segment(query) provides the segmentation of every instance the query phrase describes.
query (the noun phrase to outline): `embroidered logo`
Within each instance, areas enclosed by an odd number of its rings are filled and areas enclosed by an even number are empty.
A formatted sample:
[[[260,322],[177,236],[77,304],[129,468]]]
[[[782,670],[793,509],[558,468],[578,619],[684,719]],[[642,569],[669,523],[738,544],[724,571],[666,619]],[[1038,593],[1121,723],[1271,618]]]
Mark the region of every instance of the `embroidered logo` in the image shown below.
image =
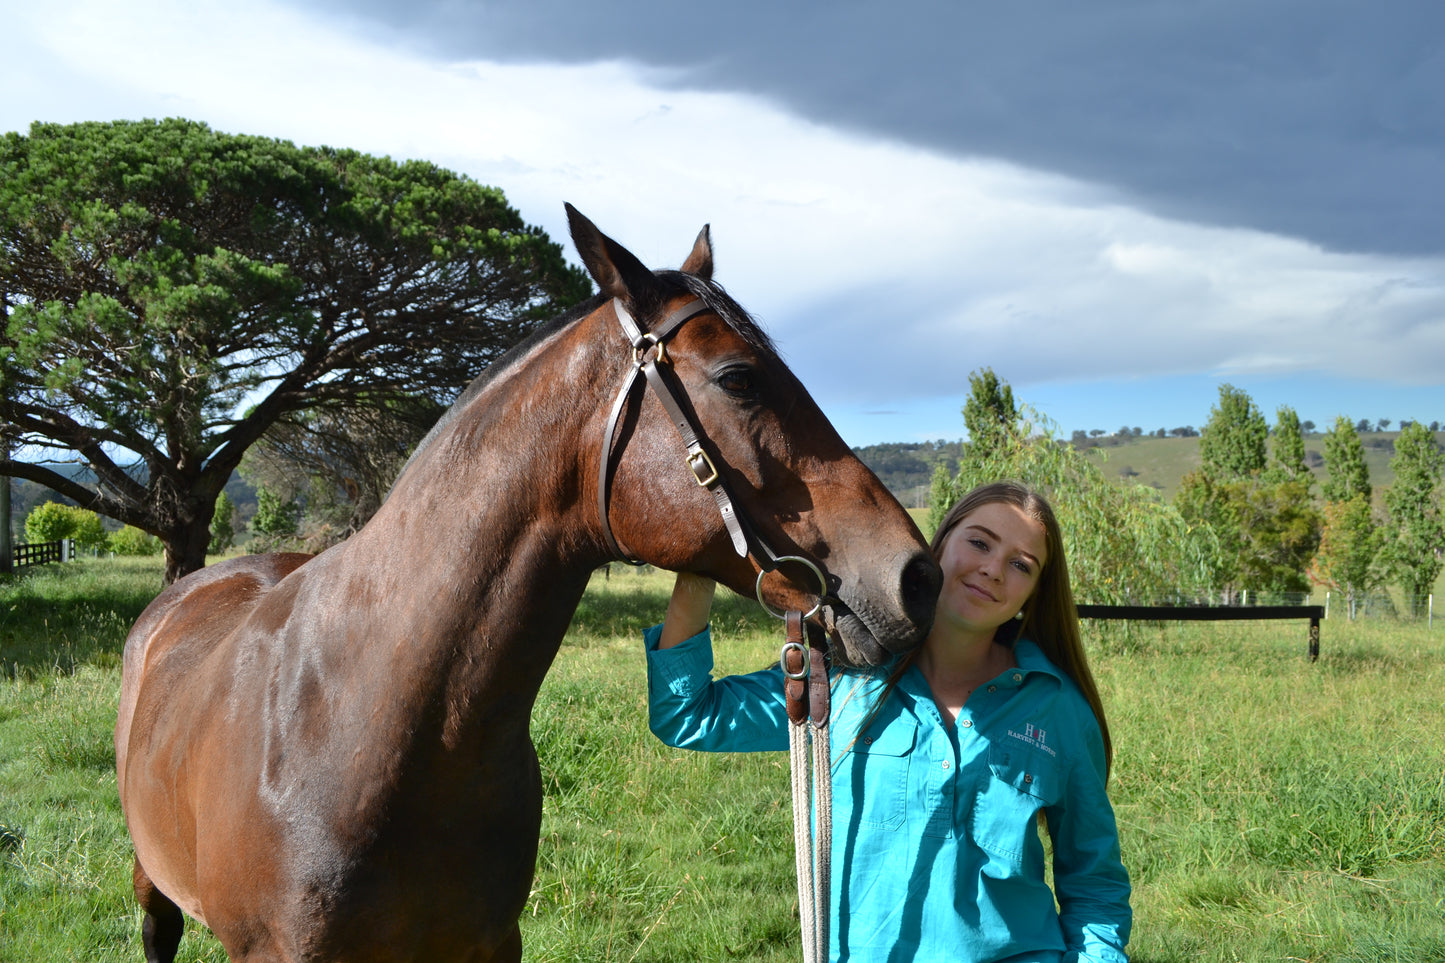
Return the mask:
[[[1006,731],[1008,736],[1023,742],[1052,756],[1056,756],[1056,750],[1046,743],[1046,731],[1030,723],[1025,723],[1023,732],[1019,732],[1011,729]]]

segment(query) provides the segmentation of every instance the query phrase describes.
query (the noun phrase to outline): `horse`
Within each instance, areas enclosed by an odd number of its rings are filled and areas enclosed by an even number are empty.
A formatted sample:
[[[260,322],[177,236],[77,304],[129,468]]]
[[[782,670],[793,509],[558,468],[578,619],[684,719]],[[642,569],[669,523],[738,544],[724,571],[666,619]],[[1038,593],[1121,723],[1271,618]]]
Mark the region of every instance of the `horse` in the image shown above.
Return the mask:
[[[127,637],[115,739],[119,794],[135,854],[134,881],[148,963],[173,961],[187,915],[209,926],[233,961],[464,962],[519,961],[523,947],[518,924],[534,874],[542,810],[541,772],[529,732],[530,711],[593,571],[616,559],[703,573],[774,608],[810,607],[837,634],[841,658],[875,665],[921,641],[930,623],[940,578],[920,534],[898,502],[850,451],[756,324],[714,280],[710,230],[704,227],[679,271],[652,271],[567,204],[571,238],[600,292],[535,331],[473,381],[415,450],[376,515],[348,540],[318,555],[274,554],[234,558],[177,580],[144,611]]]

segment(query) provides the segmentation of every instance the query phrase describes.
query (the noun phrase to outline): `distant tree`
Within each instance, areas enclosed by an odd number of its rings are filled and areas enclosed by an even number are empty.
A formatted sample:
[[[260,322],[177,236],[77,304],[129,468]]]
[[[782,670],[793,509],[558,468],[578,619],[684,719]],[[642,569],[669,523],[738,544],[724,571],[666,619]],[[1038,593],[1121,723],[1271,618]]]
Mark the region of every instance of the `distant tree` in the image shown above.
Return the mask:
[[[1138,426],[1134,426],[1132,429],[1132,437],[1140,437],[1143,433],[1142,427]]]
[[[542,320],[589,294],[590,282],[541,231],[524,223],[500,192],[432,165],[212,131],[202,123],[165,121],[32,125],[29,134],[0,135],[0,436],[86,462],[97,480],[93,486],[43,464],[0,461],[0,474],[30,479],[110,517],[158,535],[165,544],[168,581],[203,566],[216,498],[249,447],[288,412],[372,404],[383,398],[421,394],[445,402],[492,360]]]
[[[1357,433],[1368,433],[1372,431],[1372,423],[1367,419],[1362,419],[1354,426]]]
[[[32,543],[57,541],[63,539],[73,539],[78,547],[95,550],[105,546],[108,537],[100,517],[95,512],[75,506],[52,501],[43,503],[35,507],[27,516],[24,527],[27,540]]]
[[[285,497],[265,488],[257,488],[258,508],[250,523],[255,533],[265,536],[290,536],[296,533],[301,510],[294,497]]]
[[[1357,433],[1357,426],[1351,424],[1348,418],[1342,415],[1337,418],[1334,425],[1324,438],[1324,460],[1328,474],[1321,486],[1323,498],[1328,502],[1347,501],[1360,495],[1369,501],[1372,493],[1367,464],[1364,459],[1363,445]]]
[[[161,544],[157,538],[133,526],[125,526],[111,535],[109,541],[110,551],[120,556],[152,556],[162,552]]]
[[[71,537],[75,528],[75,519],[69,507],[57,502],[46,502],[33,509],[25,518],[24,529],[27,541],[31,544],[56,541]]]
[[[1389,532],[1384,551],[1391,570],[1409,598],[1414,614],[1419,614],[1442,569],[1441,551],[1445,551],[1445,514],[1442,510],[1442,468],[1445,462],[1432,434],[1421,425],[1412,424],[1400,432],[1390,464],[1395,480],[1385,491],[1384,500],[1389,518]]]
[[[1321,536],[1322,519],[1309,498],[1307,486],[1300,480],[1272,478],[1261,472],[1227,480],[1217,480],[1202,470],[1185,475],[1173,502],[1184,519],[1192,525],[1208,527],[1218,540],[1221,561],[1219,586],[1231,597],[1246,589],[1280,592],[1308,591],[1307,573],[1311,559],[1315,556]]]
[[[1179,437],[1196,437],[1198,433],[1193,426],[1181,426],[1170,430],[1170,434]]]
[[[1315,431],[1316,425],[1313,421],[1307,420],[1301,423],[1301,428],[1304,433],[1311,433]]]
[[[991,368],[984,368],[969,375],[971,391],[962,411],[969,438],[969,454],[974,457],[984,455],[1006,444],[1018,421],[1019,412],[1008,384],[1000,380]]]
[[[207,550],[211,554],[220,554],[230,548],[234,540],[236,521],[236,510],[229,496],[223,490],[217,497],[215,509],[210,527],[211,537]]]
[[[1082,429],[1074,429],[1071,435],[1071,443],[1076,447],[1083,447],[1088,445],[1089,441],[1088,432]]]
[[[1440,431],[1440,421],[1432,421],[1429,426],[1429,429],[1432,433]]]
[[[1266,466],[1266,439],[1268,431],[1264,417],[1247,393],[1228,384],[1219,386],[1219,403],[1211,409],[1209,420],[1201,431],[1200,452],[1203,471],[1213,479],[1220,482],[1243,478],[1263,471]]]
[[[1407,419],[1399,421],[1398,428],[1402,432],[1417,422]]]
[[[1290,406],[1280,406],[1277,410],[1277,421],[1273,432],[1272,457],[1271,468],[1274,475],[1283,480],[1294,480],[1302,482],[1308,491],[1313,479],[1306,462],[1306,452],[1301,424],[1295,411]]]
[[[1368,496],[1358,494],[1350,498],[1327,502],[1323,508],[1324,524],[1318,551],[1312,566],[1312,574],[1317,581],[1344,593],[1352,613],[1356,601],[1383,582],[1383,574],[1378,559],[1385,535],[1374,519]]]
[[[1391,419],[1379,419],[1377,422],[1377,431],[1383,432],[1388,430],[1389,427],[1392,422]]]
[[[1105,434],[1104,430],[1100,429],[1092,429],[1088,432],[1090,437],[1096,439]]]

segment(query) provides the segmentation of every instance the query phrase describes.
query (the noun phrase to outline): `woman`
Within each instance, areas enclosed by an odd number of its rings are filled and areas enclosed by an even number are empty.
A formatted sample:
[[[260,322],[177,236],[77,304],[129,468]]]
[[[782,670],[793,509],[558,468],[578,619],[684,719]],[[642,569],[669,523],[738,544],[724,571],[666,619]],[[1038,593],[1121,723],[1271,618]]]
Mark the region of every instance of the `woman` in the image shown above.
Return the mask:
[[[841,669],[833,678],[833,847],[831,957],[838,961],[935,960],[1022,963],[1124,962],[1131,921],[1128,877],[1120,859],[1116,824],[1105,790],[1112,749],[1102,706],[1084,655],[1057,520],[1044,498],[1019,484],[1004,482],[975,488],[948,512],[931,544],[944,576],[932,630],[921,646],[882,669]],[[668,745],[704,751],[785,750],[788,728],[779,669],[714,680],[707,620],[715,584],[701,576],[679,574],[664,623],[647,631],[651,729]],[[1052,843],[1054,889],[1046,885],[1040,814]]]

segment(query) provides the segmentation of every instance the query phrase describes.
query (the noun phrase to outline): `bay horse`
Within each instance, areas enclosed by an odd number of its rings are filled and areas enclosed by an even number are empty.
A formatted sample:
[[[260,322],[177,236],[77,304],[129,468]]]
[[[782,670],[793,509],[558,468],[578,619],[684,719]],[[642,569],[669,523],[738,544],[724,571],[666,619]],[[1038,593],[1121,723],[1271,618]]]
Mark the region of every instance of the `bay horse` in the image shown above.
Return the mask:
[[[601,293],[535,332],[475,380],[417,448],[379,512],[353,537],[320,555],[276,554],[232,559],[178,580],[146,608],[127,638],[115,739],[119,793],[135,853],[134,879],[147,961],[173,961],[186,914],[210,926],[232,961],[343,961],[361,963],[518,961],[523,951],[518,923],[534,873],[543,801],[538,762],[529,734],[530,709],[593,571],[620,556],[668,569],[701,572],[779,608],[804,607],[819,592],[849,660],[873,665],[921,641],[931,621],[939,575],[920,535],[900,505],[847,447],[753,321],[714,281],[710,232],[704,227],[680,271],[652,271],[568,205],[571,237]],[[826,582],[820,589],[781,570],[757,582],[785,556],[803,557]],[[632,388],[635,372],[651,365],[645,385],[672,387],[670,400]]]

